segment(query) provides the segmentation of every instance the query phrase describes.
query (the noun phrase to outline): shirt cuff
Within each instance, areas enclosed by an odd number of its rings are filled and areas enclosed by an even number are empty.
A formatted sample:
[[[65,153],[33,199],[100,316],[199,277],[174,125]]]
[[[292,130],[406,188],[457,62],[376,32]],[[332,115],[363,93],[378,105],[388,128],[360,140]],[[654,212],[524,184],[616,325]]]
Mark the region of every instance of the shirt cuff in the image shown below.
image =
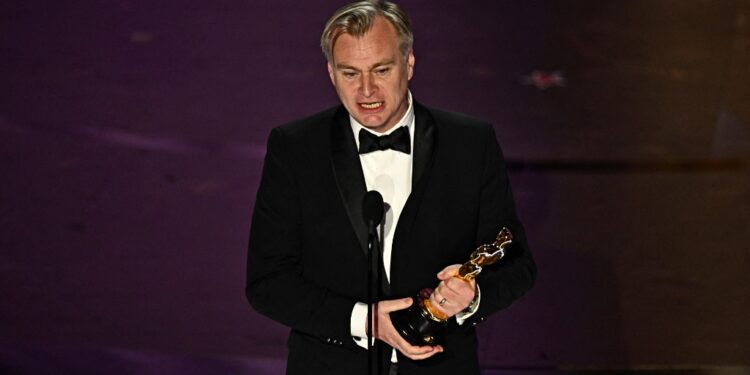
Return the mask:
[[[470,304],[469,308],[456,314],[456,321],[458,325],[462,325],[466,320],[476,313],[480,304],[481,300],[481,295],[479,285],[477,284],[476,292],[475,303]]]
[[[355,344],[365,349],[368,349],[366,328],[367,314],[367,304],[358,302],[354,306],[352,312],[350,322],[350,331]]]

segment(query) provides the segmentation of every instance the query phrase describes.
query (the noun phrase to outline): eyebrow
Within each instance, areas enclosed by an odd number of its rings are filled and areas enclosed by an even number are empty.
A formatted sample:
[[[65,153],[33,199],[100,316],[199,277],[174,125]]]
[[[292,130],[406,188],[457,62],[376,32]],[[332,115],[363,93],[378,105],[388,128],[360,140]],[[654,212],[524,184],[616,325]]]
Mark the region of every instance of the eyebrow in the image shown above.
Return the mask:
[[[369,66],[369,70],[372,70],[382,66],[391,65],[395,64],[395,61],[391,59],[387,59],[389,60],[383,60],[379,62],[376,63],[370,67]],[[344,69],[348,69],[352,70],[359,71],[359,69],[349,65],[337,63],[335,68],[339,70]]]

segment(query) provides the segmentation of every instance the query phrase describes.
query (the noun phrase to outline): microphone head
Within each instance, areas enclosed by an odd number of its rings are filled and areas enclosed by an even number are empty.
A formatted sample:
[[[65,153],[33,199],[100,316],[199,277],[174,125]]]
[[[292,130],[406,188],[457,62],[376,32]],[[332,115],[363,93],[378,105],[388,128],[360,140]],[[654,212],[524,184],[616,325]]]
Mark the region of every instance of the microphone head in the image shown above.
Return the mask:
[[[384,214],[384,205],[382,195],[377,191],[373,190],[366,193],[363,199],[362,205],[363,209],[363,217],[366,224],[372,222],[376,225],[379,225],[383,218]]]

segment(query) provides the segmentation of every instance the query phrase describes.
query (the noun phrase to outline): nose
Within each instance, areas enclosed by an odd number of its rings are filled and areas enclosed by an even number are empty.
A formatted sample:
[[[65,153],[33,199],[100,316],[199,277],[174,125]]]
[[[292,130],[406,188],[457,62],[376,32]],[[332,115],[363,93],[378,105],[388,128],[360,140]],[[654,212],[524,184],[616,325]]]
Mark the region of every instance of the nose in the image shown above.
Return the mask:
[[[362,95],[366,97],[370,96],[374,93],[376,89],[376,85],[373,78],[371,74],[362,74],[361,77],[360,90]]]

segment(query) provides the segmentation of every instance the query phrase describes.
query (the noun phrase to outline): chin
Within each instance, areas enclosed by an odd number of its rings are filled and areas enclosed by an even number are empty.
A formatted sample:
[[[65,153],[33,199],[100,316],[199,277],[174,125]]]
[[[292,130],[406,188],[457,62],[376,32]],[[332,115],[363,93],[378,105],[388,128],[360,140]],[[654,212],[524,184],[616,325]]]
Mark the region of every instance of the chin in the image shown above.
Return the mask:
[[[363,121],[359,121],[362,125],[370,129],[376,129],[384,126],[384,123],[379,119],[375,119],[367,120],[367,117],[364,118]]]

